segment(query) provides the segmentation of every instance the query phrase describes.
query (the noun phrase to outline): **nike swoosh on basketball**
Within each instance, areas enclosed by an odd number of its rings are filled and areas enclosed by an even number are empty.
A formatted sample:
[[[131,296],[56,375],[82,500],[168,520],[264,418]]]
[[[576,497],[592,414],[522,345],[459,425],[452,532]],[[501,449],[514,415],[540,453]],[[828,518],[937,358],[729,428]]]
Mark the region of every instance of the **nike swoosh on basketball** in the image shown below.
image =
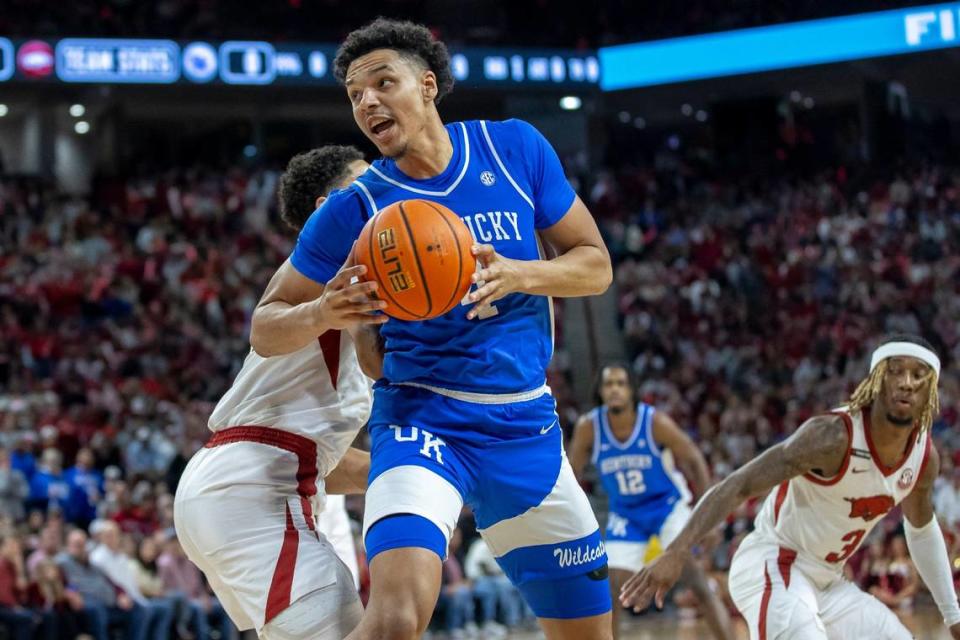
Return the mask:
[[[540,434],[545,434],[549,432],[557,423],[557,421],[556,421],[547,427],[542,427],[540,430]]]

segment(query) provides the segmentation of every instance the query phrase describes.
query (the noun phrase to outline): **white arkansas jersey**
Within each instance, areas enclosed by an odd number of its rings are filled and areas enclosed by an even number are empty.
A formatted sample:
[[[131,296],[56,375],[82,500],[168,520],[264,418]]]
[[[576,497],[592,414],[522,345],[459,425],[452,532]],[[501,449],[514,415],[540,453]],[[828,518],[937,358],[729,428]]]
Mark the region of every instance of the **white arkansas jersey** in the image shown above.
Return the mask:
[[[231,388],[224,394],[211,415],[208,425],[213,432],[239,426],[264,426],[295,433],[317,442],[319,476],[324,477],[335,467],[369,416],[371,404],[370,382],[360,369],[353,342],[346,332],[329,331],[297,352],[263,359],[251,349]]]
[[[756,536],[797,553],[797,560],[825,578],[841,574],[845,562],[857,549],[876,524],[911,492],[927,461],[931,444],[928,432],[916,430],[900,463],[891,468],[885,467],[877,454],[870,437],[869,410],[849,412],[844,407],[831,412],[842,418],[849,434],[849,445],[839,472],[828,480],[809,472],[785,482],[768,495],[755,521]]]

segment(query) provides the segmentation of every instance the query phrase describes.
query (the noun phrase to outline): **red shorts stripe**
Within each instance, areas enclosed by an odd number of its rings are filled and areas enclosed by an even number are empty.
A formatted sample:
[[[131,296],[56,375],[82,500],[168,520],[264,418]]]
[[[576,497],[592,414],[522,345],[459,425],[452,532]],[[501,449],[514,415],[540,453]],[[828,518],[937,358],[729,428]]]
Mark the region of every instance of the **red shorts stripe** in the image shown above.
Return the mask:
[[[784,584],[785,588],[789,588],[791,575],[791,568],[797,556],[797,552],[786,548],[780,547],[777,563],[779,571]]]
[[[777,523],[782,505],[787,495],[789,487],[789,481],[785,481],[780,484],[776,495],[774,507],[774,523]]]
[[[268,594],[266,607],[264,624],[268,623],[277,615],[289,606],[299,543],[299,533],[294,525],[289,505],[286,505],[286,527],[282,544]]]
[[[769,603],[771,597],[772,585],[765,563],[764,568],[764,591],[762,597],[759,618],[758,630],[759,636],[759,640],[766,640],[767,619]]]
[[[298,456],[297,485],[297,494],[308,497],[317,494],[316,478],[318,474],[317,463],[317,446],[314,441],[294,433],[264,426],[237,426],[215,432],[205,445],[206,449],[236,442],[254,442],[276,447],[293,453]]]
[[[341,331],[332,329],[319,336],[318,340],[324,360],[328,370],[332,386],[336,391],[338,382],[341,338]]]

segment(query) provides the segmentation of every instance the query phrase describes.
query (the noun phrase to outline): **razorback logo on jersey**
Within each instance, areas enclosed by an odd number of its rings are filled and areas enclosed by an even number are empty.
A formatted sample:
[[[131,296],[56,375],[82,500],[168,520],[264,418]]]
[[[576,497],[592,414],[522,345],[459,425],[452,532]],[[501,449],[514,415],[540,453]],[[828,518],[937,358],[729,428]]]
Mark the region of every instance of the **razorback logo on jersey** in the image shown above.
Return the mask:
[[[864,498],[843,498],[851,504],[850,518],[862,518],[866,521],[870,521],[887,513],[895,506],[895,501],[891,496],[885,495],[878,495]]]

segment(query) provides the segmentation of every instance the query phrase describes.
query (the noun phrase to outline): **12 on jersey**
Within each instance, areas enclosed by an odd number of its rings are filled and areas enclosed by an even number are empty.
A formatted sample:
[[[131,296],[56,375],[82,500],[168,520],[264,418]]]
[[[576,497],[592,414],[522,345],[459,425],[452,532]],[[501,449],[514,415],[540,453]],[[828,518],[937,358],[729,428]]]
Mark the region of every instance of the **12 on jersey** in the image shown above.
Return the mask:
[[[654,407],[641,402],[637,407],[637,417],[632,433],[625,441],[618,440],[614,434],[609,422],[608,408],[604,406],[594,409],[592,417],[594,429],[593,461],[596,466],[602,485],[609,497],[610,508],[623,515],[632,510],[646,508],[654,504],[663,507],[673,505],[682,495],[671,473],[665,468],[661,452],[653,438],[653,425]]]
[[[512,259],[533,260],[540,258],[537,230],[552,226],[570,209],[575,197],[553,148],[531,125],[516,119],[502,122],[475,121],[447,124],[454,155],[441,175],[422,180],[407,177],[391,159],[381,159],[347,189],[333,193],[305,225],[290,261],[299,272],[318,282],[327,282],[342,265],[368,217],[396,201],[418,198],[438,202],[460,215],[476,241],[493,245],[498,254]],[[479,319],[466,320],[467,305],[461,305],[437,319],[413,322],[391,320],[380,328],[385,341],[384,378],[391,383],[416,383],[453,390],[489,394],[507,394],[535,389],[544,384],[546,367],[552,355],[552,303],[547,297],[515,293],[496,301],[492,308],[482,310]]]

